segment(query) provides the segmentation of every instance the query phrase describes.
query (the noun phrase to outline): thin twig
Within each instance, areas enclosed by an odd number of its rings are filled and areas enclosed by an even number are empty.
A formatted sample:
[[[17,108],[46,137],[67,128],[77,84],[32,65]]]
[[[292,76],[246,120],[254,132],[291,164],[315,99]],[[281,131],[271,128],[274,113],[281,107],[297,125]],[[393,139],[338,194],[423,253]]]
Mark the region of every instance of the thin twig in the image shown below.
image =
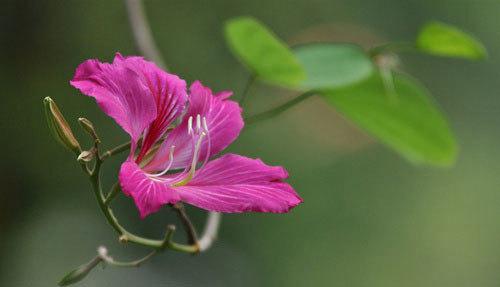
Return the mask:
[[[160,247],[160,250],[163,250],[170,246],[172,243],[173,233],[174,235],[175,229],[176,231],[175,225],[168,225],[167,228],[164,239]]]
[[[104,262],[107,264],[118,267],[138,267],[158,253],[158,250],[154,250],[149,253],[143,257],[133,261],[117,261],[110,256],[109,257],[107,249],[103,246],[98,247],[98,255],[102,260]]]
[[[109,150],[105,152],[101,155],[101,160],[103,160],[107,158],[125,151],[129,150],[131,145],[131,142],[126,142]]]
[[[246,82],[241,95],[239,101],[240,106],[243,106],[247,95],[250,89],[250,88],[254,82],[256,77],[252,74],[253,75],[250,75]]]
[[[118,182],[116,182],[112,187],[110,191],[106,196],[104,202],[104,203],[107,207],[116,196],[119,192],[120,190],[120,186]]]
[[[391,42],[379,46],[373,47],[367,51],[369,56],[374,57],[381,54],[389,52],[409,52],[417,50],[417,48],[414,43],[406,42]]]
[[[103,162],[99,156],[99,147],[97,142],[96,144],[97,153],[95,166],[89,179],[90,179],[96,199],[101,210],[105,216],[108,222],[115,230],[119,234],[121,242],[130,242],[157,249],[162,247],[164,242],[161,240],[156,240],[142,237],[134,234],[125,229],[118,221],[110,207],[105,204],[105,200],[102,189],[100,178],[100,169]],[[167,248],[174,250],[187,253],[197,253],[199,248],[195,245],[188,245],[170,242]]]
[[[186,212],[184,205],[181,202],[171,205],[178,215],[188,235],[188,243],[191,244],[197,244],[198,240],[197,233],[194,226]]]
[[[245,118],[245,124],[250,125],[257,122],[271,118],[278,115],[287,110],[293,106],[299,103],[316,94],[316,92],[314,91],[308,91],[289,101],[270,110]]]
[[[137,48],[144,56],[166,70],[167,68],[157,47],[153,38],[149,24],[146,17],[143,5],[141,0],[125,0],[126,7],[128,12],[129,20],[132,31]]]

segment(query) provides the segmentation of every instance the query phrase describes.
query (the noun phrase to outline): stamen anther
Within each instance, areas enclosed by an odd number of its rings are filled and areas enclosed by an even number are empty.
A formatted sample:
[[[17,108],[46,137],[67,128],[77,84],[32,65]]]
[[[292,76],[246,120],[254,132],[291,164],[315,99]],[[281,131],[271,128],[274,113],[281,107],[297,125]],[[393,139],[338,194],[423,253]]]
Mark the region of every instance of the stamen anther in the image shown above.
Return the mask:
[[[208,127],[206,119],[206,117],[204,117],[202,118],[203,126],[203,127],[206,133],[207,132],[208,134]]]
[[[197,126],[196,125],[197,131],[198,132],[200,132],[201,128],[201,117],[199,113],[196,118],[196,122]]]
[[[188,120],[188,133],[190,136],[193,132],[192,126],[193,118],[191,115]]]

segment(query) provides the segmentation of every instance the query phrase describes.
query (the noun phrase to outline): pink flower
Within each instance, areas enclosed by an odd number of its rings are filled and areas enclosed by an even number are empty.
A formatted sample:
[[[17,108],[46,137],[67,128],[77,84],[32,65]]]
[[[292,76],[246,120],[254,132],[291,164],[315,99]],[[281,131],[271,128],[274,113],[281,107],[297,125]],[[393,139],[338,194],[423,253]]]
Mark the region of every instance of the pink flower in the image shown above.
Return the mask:
[[[162,205],[171,204],[182,201],[206,210],[231,213],[252,211],[281,213],[289,210],[303,201],[290,185],[284,182],[288,175],[284,168],[269,166],[258,159],[252,159],[233,154],[227,154],[210,161],[212,156],[220,152],[237,138],[244,124],[241,114],[241,109],[237,103],[228,99],[233,93],[226,91],[213,95],[212,91],[197,81],[192,84],[187,95],[185,81],[160,69],[154,64],[139,57],[124,57],[117,52],[113,63],[102,63],[97,60],[88,60],[79,65],[73,78],[70,83],[84,94],[93,97],[104,112],[115,120],[131,137],[131,148],[129,158],[122,164],[119,174],[119,180],[124,193],[133,198],[142,218],[160,209]],[[142,143],[139,148],[138,142],[142,137]]]

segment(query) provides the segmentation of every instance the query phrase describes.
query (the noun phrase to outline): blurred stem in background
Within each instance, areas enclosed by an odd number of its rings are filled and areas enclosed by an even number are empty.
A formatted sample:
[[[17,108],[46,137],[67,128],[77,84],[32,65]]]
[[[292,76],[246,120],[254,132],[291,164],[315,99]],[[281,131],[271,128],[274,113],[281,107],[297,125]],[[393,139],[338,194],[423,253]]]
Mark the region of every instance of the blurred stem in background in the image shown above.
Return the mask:
[[[128,16],[129,21],[136,46],[139,52],[150,60],[154,62],[168,72],[168,69],[157,47],[151,32],[151,30],[145,14],[143,5],[141,0],[125,0]]]
[[[150,27],[145,14],[143,5],[141,0],[125,0],[126,7],[128,12],[129,20],[136,45],[141,54],[142,54],[147,58],[153,61],[161,67],[168,70],[156,44],[152,35]],[[203,244],[199,246],[200,251],[204,251],[210,248],[217,235],[221,217],[220,213],[210,212],[208,218],[207,216],[206,228],[202,236],[199,241],[203,243]],[[181,215],[181,220],[184,221],[188,219],[186,214],[183,218]],[[194,238],[190,232],[188,233],[189,238]],[[117,146],[119,153],[120,150]],[[190,223],[190,224],[192,228],[192,223]]]
[[[246,124],[249,125],[265,120],[269,119],[278,115],[292,107],[302,102],[312,96],[316,94],[316,91],[312,90],[301,94],[293,99],[272,109],[252,116],[245,118]]]
[[[239,101],[241,107],[243,107],[244,103],[248,93],[249,93],[251,87],[255,81],[256,77],[254,74],[251,74],[248,78],[244,87],[241,94]]]

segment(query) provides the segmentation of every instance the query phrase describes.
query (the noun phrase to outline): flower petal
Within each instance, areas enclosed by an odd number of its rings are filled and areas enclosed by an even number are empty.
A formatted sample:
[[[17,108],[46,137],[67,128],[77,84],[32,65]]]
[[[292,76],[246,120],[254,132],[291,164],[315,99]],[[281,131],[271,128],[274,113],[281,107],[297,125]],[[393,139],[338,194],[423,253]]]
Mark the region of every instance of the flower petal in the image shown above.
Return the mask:
[[[186,185],[175,188],[182,200],[197,207],[212,211],[232,213],[247,212],[251,211],[280,213],[287,212],[303,201],[289,184],[282,182],[288,175],[285,169],[266,165],[260,159],[252,159],[232,154],[228,154],[210,162],[196,173],[193,179]]]
[[[180,198],[178,194],[164,182],[152,179],[145,174],[134,161],[128,160],[122,164],[119,175],[119,179],[122,190],[126,195],[132,197],[139,211],[141,218],[145,218],[146,216],[159,210],[164,204],[174,204],[180,200]]]
[[[112,63],[102,63],[97,60],[88,60],[79,65],[73,78],[70,83],[84,94],[94,97],[103,111],[114,119],[131,136],[133,141],[137,142],[144,130],[154,121],[159,119],[159,130],[164,130],[182,110],[186,99],[185,82],[176,76],[164,72],[153,63],[145,60],[141,57],[124,57],[117,53]]]
[[[192,158],[192,148],[193,146],[191,137],[188,133],[188,121],[191,116],[195,119],[198,114],[206,119],[209,135],[202,145],[199,155],[199,159],[203,160],[207,156],[215,155],[224,149],[236,139],[244,125],[240,106],[235,102],[227,99],[232,93],[228,91],[224,91],[219,93],[214,96],[211,89],[202,85],[198,80],[190,86],[189,108],[182,121],[167,137],[155,157],[145,168],[148,170],[161,170],[167,166],[171,146],[175,145],[174,158],[172,166],[173,169],[183,168],[190,165]],[[209,137],[210,145],[208,142]]]

